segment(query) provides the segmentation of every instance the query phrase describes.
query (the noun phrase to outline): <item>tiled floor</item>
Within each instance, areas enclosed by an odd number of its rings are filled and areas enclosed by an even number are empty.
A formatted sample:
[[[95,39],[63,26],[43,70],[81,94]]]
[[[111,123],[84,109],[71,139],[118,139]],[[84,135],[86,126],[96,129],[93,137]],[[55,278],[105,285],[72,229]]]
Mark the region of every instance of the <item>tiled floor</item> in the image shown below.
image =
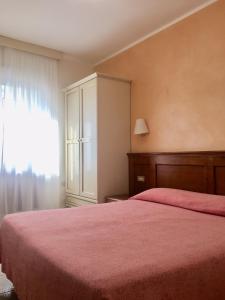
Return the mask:
[[[12,284],[5,276],[1,271],[1,264],[0,267],[0,300],[18,300],[18,299],[15,294],[13,290],[13,288]]]

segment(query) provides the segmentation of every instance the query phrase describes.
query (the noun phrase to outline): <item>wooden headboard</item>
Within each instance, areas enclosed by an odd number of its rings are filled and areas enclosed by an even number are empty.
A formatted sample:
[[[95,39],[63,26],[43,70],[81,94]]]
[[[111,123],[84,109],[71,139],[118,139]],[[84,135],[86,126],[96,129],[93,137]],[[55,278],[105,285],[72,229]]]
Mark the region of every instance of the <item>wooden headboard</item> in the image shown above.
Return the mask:
[[[161,187],[174,188],[199,192],[214,194],[225,195],[225,151],[218,151],[214,152],[197,152],[151,153],[128,153],[129,163],[129,194],[132,195],[136,194],[144,190],[155,187]]]

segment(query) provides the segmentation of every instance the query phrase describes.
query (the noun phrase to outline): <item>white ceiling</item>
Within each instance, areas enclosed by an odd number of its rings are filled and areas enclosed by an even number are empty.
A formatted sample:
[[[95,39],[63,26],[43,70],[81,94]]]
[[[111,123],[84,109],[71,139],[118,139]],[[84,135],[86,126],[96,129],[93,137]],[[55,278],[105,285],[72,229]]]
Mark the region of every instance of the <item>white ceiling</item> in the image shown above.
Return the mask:
[[[74,55],[78,58],[88,62],[95,63],[109,56],[146,35],[153,31],[200,6],[213,1],[205,0],[6,0],[0,0],[0,35],[32,43],[51,48]]]

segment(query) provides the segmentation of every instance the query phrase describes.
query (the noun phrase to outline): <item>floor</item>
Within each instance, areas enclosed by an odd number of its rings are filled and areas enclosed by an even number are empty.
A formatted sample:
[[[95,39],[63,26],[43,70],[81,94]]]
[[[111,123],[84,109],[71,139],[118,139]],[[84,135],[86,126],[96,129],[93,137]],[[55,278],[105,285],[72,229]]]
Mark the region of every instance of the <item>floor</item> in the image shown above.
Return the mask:
[[[0,300],[18,300],[18,297],[17,299],[16,295],[13,290],[13,286],[12,284],[5,276],[1,271],[1,264],[0,266]]]

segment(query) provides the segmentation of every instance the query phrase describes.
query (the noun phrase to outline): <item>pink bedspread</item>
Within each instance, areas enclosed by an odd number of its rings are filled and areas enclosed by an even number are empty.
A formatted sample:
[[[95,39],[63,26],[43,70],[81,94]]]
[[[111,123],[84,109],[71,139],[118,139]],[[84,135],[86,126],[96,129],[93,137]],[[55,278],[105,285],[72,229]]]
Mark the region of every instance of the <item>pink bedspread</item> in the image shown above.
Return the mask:
[[[2,224],[1,233],[1,258],[4,271],[13,282],[20,300],[151,300],[219,300],[225,299],[225,218],[161,204],[137,200],[130,200],[119,203],[113,203],[69,209],[63,209],[48,211],[21,213],[7,216]]]

